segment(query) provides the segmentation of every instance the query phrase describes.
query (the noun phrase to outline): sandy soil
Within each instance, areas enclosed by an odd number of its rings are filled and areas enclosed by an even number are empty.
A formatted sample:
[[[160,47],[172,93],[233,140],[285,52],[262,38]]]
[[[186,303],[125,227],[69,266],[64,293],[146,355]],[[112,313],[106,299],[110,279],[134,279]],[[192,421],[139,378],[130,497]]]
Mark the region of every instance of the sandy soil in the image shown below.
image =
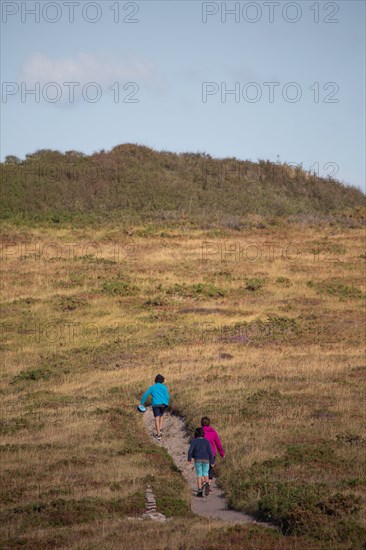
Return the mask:
[[[252,517],[240,512],[228,509],[226,503],[224,493],[216,484],[214,479],[211,487],[212,491],[208,497],[196,498],[197,487],[194,467],[187,464],[187,453],[189,446],[189,440],[187,436],[184,420],[170,414],[165,414],[164,426],[163,428],[164,434],[159,442],[154,437],[155,431],[153,414],[150,406],[143,415],[144,424],[148,432],[154,440],[157,445],[161,445],[166,448],[168,452],[192,489],[192,502],[191,507],[193,512],[199,515],[234,523],[257,523]]]

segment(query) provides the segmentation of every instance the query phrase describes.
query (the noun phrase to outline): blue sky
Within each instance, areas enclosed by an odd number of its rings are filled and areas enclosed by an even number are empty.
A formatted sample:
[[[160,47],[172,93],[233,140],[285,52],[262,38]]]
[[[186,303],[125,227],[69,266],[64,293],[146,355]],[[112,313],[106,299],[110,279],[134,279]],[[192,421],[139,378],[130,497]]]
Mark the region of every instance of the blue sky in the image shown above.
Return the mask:
[[[21,158],[38,149],[78,150],[89,153],[127,142],[143,144],[159,150],[205,152],[217,157],[234,156],[240,159],[260,159],[301,164],[324,175],[333,175],[342,181],[365,188],[365,3],[361,1],[238,2],[162,1],[61,1],[19,2],[2,0],[1,106],[1,158],[13,153]]]

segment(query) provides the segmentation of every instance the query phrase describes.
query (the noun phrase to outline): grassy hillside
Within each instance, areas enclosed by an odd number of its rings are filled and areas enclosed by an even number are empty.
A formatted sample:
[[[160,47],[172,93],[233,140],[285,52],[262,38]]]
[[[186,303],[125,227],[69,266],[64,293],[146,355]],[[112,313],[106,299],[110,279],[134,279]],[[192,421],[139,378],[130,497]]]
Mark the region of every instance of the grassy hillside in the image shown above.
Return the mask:
[[[89,156],[73,151],[62,154],[58,151],[44,150],[28,155],[24,161],[9,156],[1,166],[2,178],[2,215],[9,218],[47,219],[56,222],[79,217],[91,220],[103,220],[106,215],[119,221],[132,219],[135,223],[140,219],[180,221],[188,219],[194,221],[225,224],[229,227],[239,228],[247,223],[249,215],[268,216],[344,216],[344,209],[366,206],[366,198],[358,189],[346,186],[331,178],[325,179],[285,164],[275,164],[268,161],[251,162],[238,160],[234,158],[214,159],[205,154],[175,154],[167,152],[157,152],[146,147],[124,144],[116,147],[109,152],[100,152]]]
[[[326,224],[322,228],[285,224],[264,224],[248,229],[223,228],[204,229],[152,224],[129,224],[128,232],[121,230],[122,224],[78,228],[66,224],[25,227],[4,223],[2,269],[2,351],[4,356],[1,431],[1,533],[3,549],[128,549],[205,550],[248,549],[361,550],[366,539],[365,396],[362,385],[365,374],[364,349],[365,328],[364,229]],[[143,391],[158,371],[163,373],[172,395],[172,408],[184,415],[190,428],[197,425],[202,414],[208,414],[221,435],[228,456],[219,465],[219,478],[232,506],[276,523],[280,533],[257,527],[232,528],[191,516],[188,490],[166,453],[152,444],[134,407]],[[176,189],[170,200],[187,199],[176,174],[192,174],[200,162],[192,154],[185,165],[184,157],[124,146],[109,154],[99,154],[99,160],[134,152],[151,159],[151,165],[142,165],[141,185],[129,187],[128,200],[141,201],[149,189],[157,209],[162,208],[148,181],[160,189]],[[55,197],[65,210],[90,199],[89,207],[108,207],[106,187],[91,195],[81,186],[14,185],[13,212],[30,209],[42,214],[53,211]],[[162,526],[134,519],[144,510],[143,492],[150,481],[160,510],[172,519]],[[309,191],[323,188],[315,181],[312,187],[304,183],[298,198],[325,213],[325,201]],[[357,192],[332,183],[334,209],[342,196],[360,198]],[[220,203],[210,187],[211,199]],[[168,202],[170,210],[180,203]],[[128,199],[122,194],[121,205]]]

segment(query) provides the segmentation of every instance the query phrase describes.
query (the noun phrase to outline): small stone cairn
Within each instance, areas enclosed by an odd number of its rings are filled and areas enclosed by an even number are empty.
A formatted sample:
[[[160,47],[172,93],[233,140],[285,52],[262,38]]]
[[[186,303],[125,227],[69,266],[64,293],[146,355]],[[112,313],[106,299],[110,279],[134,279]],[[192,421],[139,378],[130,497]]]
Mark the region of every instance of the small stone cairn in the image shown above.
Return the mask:
[[[146,491],[145,495],[146,507],[144,514],[143,513],[142,518],[147,519],[151,519],[157,521],[166,521],[166,516],[156,511],[156,500],[150,485],[148,485]]]

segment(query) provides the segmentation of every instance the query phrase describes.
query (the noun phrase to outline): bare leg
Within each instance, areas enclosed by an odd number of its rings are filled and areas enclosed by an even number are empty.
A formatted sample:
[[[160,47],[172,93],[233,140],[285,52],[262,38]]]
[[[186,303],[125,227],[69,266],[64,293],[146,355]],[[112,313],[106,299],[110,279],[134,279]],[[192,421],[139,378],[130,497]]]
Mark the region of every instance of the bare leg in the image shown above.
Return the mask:
[[[163,424],[163,415],[157,418],[159,418],[159,434],[161,430],[162,430]]]
[[[209,480],[209,476],[207,475],[202,477],[202,490],[205,496],[207,497],[210,491]]]
[[[158,436],[160,436],[160,433],[162,429],[163,425],[163,416],[157,416],[159,417],[155,417],[155,424],[157,435]]]
[[[198,476],[200,477],[197,477],[197,482],[198,490],[201,490],[202,488],[203,477],[202,476]]]
[[[155,417],[155,426],[157,434],[157,436],[160,436],[160,417]]]

